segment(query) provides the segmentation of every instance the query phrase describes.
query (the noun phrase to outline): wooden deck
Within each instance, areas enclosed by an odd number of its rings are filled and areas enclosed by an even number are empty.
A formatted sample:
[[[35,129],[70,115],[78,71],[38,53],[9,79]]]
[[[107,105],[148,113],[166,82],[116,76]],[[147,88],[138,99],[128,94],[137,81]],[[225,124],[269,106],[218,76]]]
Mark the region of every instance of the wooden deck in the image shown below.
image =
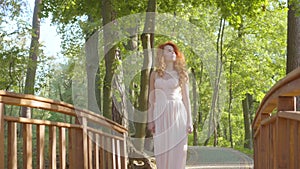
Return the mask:
[[[300,96],[300,67],[289,74],[275,85],[271,89],[265,97],[256,113],[256,115],[252,126],[254,135],[254,165],[256,169],[300,169],[300,112],[296,110],[296,96]]]
[[[99,115],[89,111],[76,108],[72,105],[36,96],[11,93],[0,90],[0,169],[6,168],[11,169],[23,168],[30,169],[35,168],[40,169],[49,168],[54,169],[58,168],[63,169],[69,168],[92,169],[108,169],[106,168],[123,169],[127,167],[126,141],[127,129],[120,125]],[[6,116],[8,109],[19,111],[21,106],[30,108],[48,111],[51,113],[61,114],[70,120],[61,122],[45,120],[34,118],[26,118],[11,116]],[[17,108],[12,109],[12,105]],[[18,115],[18,112],[13,113]]]

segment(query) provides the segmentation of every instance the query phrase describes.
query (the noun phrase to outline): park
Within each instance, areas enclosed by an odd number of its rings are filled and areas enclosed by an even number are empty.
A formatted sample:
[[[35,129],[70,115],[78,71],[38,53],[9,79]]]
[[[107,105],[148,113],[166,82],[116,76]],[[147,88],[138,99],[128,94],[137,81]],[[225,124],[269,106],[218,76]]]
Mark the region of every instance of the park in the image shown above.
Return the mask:
[[[300,13],[300,0],[209,0],[205,1],[193,0],[141,0],[61,0],[10,0],[0,2],[0,38],[2,42],[0,46],[0,169],[36,168],[130,169],[175,169],[173,165],[183,159],[178,169],[207,168],[238,168],[257,169],[280,168],[295,169],[300,168],[300,113]],[[158,123],[159,119],[168,113],[175,114],[185,112],[171,120]],[[46,20],[50,22],[55,34],[59,39],[53,40],[53,34],[45,24]],[[181,144],[184,148],[183,153],[172,152]],[[168,60],[167,48],[175,58]],[[160,133],[167,133],[167,137],[158,138]],[[160,131],[161,127],[165,127],[164,131]],[[164,150],[161,155],[158,150]]]

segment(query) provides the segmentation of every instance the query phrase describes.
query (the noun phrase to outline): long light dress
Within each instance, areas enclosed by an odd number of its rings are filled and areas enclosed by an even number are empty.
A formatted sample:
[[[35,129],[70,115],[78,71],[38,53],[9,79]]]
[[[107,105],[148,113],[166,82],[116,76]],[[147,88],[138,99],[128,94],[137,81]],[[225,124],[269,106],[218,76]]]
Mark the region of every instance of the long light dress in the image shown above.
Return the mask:
[[[185,169],[187,150],[187,132],[186,128],[187,124],[187,112],[182,100],[182,95],[181,88],[179,85],[179,76],[175,71],[175,75],[173,72],[171,78],[165,79],[157,76],[155,79],[154,86],[155,95],[154,112],[153,116],[155,125],[154,142],[154,152],[156,160],[157,169]]]

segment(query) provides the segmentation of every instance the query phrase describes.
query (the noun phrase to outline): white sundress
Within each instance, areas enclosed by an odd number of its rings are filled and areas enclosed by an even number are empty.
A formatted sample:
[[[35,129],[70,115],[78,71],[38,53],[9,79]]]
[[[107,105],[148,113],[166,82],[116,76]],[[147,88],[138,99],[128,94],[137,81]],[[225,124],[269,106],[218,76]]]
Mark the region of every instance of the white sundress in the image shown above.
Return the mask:
[[[187,124],[187,113],[184,105],[182,99],[181,87],[179,85],[179,78],[177,72],[173,72],[172,75],[170,72],[171,78],[165,79],[158,76],[155,78],[154,87],[155,94],[154,113],[155,132],[153,137],[154,141],[154,152],[156,160],[157,169],[185,169],[187,150],[187,132],[186,128]]]

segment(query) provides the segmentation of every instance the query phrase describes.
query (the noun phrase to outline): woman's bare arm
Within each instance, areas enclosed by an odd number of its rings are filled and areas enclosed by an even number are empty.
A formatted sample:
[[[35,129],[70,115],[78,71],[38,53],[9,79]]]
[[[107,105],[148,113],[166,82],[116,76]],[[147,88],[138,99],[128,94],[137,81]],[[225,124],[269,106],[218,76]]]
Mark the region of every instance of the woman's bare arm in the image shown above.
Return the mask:
[[[153,71],[150,76],[149,92],[148,107],[148,128],[151,132],[155,132],[154,119],[153,115],[155,99],[154,85],[155,77],[155,72]]]
[[[187,129],[188,133],[192,133],[193,129],[193,124],[191,111],[191,107],[189,95],[189,84],[188,82],[182,85],[182,97],[183,103],[186,109],[187,115]]]

